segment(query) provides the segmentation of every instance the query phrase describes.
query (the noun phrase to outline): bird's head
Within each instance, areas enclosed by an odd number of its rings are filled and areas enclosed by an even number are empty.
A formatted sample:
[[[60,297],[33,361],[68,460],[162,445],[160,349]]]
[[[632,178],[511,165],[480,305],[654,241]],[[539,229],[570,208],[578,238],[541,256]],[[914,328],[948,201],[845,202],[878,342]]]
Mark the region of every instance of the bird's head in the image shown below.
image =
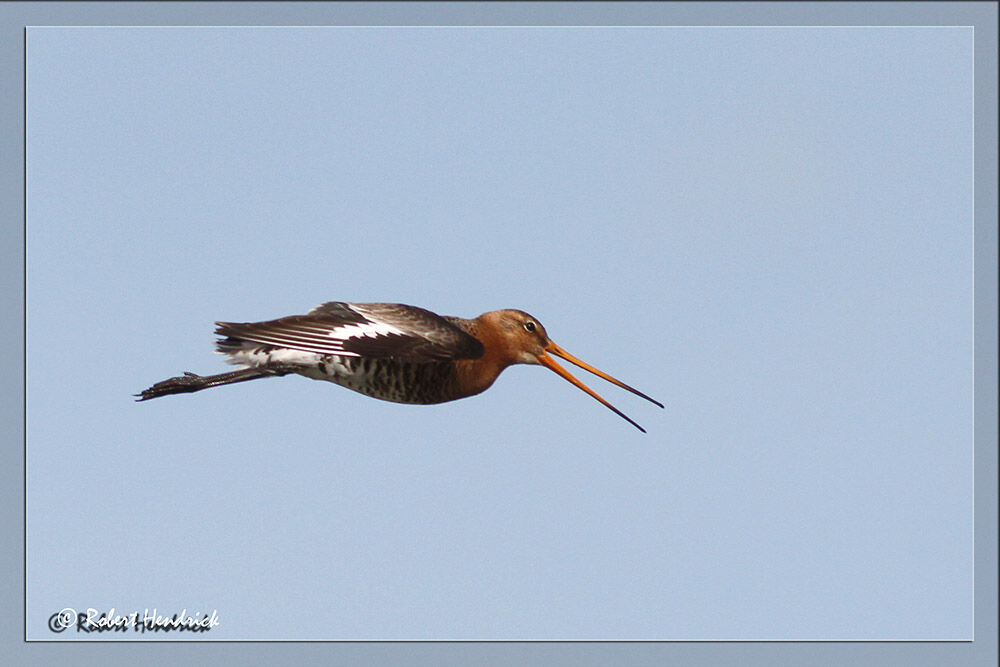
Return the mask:
[[[506,309],[486,313],[477,318],[489,332],[489,347],[495,346],[497,355],[502,364],[529,364],[545,366],[594,398],[644,432],[644,429],[576,378],[554,360],[553,356],[559,357],[592,373],[663,408],[662,404],[607,374],[574,357],[550,340],[546,331],[536,318],[521,310]]]

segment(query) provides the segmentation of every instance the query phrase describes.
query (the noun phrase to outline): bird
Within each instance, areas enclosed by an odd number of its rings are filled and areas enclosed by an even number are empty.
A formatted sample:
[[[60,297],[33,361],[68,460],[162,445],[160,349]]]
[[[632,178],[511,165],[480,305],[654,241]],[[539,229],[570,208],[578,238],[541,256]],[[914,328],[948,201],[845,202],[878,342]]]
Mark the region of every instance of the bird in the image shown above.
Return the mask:
[[[490,387],[504,369],[515,364],[542,365],[558,374],[645,433],[645,429],[567,371],[552,356],[559,357],[663,408],[663,404],[571,355],[549,339],[545,329],[534,316],[517,309],[492,310],[472,319],[439,315],[420,307],[395,303],[326,302],[304,314],[257,322],[216,322],[216,351],[227,356],[227,362],[243,367],[232,372],[203,376],[189,372],[158,382],[136,395],[138,401],[263,378],[296,374],[315,380],[329,381],[377,399],[406,404],[437,404],[477,395]]]

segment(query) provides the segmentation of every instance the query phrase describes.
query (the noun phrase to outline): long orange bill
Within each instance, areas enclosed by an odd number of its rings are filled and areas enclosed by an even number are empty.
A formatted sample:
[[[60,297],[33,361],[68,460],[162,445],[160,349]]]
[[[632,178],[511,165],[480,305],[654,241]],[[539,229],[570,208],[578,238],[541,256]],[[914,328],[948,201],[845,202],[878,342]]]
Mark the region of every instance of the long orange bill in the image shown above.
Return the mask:
[[[564,359],[593,374],[651,402],[661,408],[665,408],[663,404],[628,385],[593,367],[570,354],[550,341],[549,340],[546,350]]]
[[[541,364],[552,370],[565,379],[597,400],[644,433],[647,432],[640,425],[619,410],[568,372],[551,357],[544,353],[537,358]],[[586,370],[657,405],[662,408],[662,404],[616,379],[596,369],[566,352],[550,341],[545,350]]]

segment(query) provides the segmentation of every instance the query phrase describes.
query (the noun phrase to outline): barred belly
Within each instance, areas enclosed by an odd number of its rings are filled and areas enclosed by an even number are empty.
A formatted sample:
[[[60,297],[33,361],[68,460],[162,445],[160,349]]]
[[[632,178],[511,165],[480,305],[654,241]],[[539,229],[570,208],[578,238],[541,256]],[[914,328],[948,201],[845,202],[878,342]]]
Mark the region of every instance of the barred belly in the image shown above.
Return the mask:
[[[323,355],[318,357],[316,364],[297,371],[301,375],[318,380],[330,381],[371,397],[393,402],[412,404],[431,404],[445,402],[458,398],[455,392],[455,369],[451,362],[402,362],[389,358],[376,359],[333,355]]]

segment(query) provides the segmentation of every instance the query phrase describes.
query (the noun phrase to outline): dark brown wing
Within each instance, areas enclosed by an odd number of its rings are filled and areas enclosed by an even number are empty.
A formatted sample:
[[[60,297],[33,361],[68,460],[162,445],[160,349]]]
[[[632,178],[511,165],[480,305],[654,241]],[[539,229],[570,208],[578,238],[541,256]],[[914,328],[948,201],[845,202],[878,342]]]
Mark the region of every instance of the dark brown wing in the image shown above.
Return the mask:
[[[329,302],[316,307],[306,315],[291,316],[258,323],[237,323],[217,322],[216,333],[227,338],[217,343],[221,352],[230,349],[241,341],[249,341],[272,347],[293,349],[321,354],[375,358],[394,358],[415,361],[434,361],[480,357],[485,352],[482,343],[442,317],[422,308],[402,304]]]

